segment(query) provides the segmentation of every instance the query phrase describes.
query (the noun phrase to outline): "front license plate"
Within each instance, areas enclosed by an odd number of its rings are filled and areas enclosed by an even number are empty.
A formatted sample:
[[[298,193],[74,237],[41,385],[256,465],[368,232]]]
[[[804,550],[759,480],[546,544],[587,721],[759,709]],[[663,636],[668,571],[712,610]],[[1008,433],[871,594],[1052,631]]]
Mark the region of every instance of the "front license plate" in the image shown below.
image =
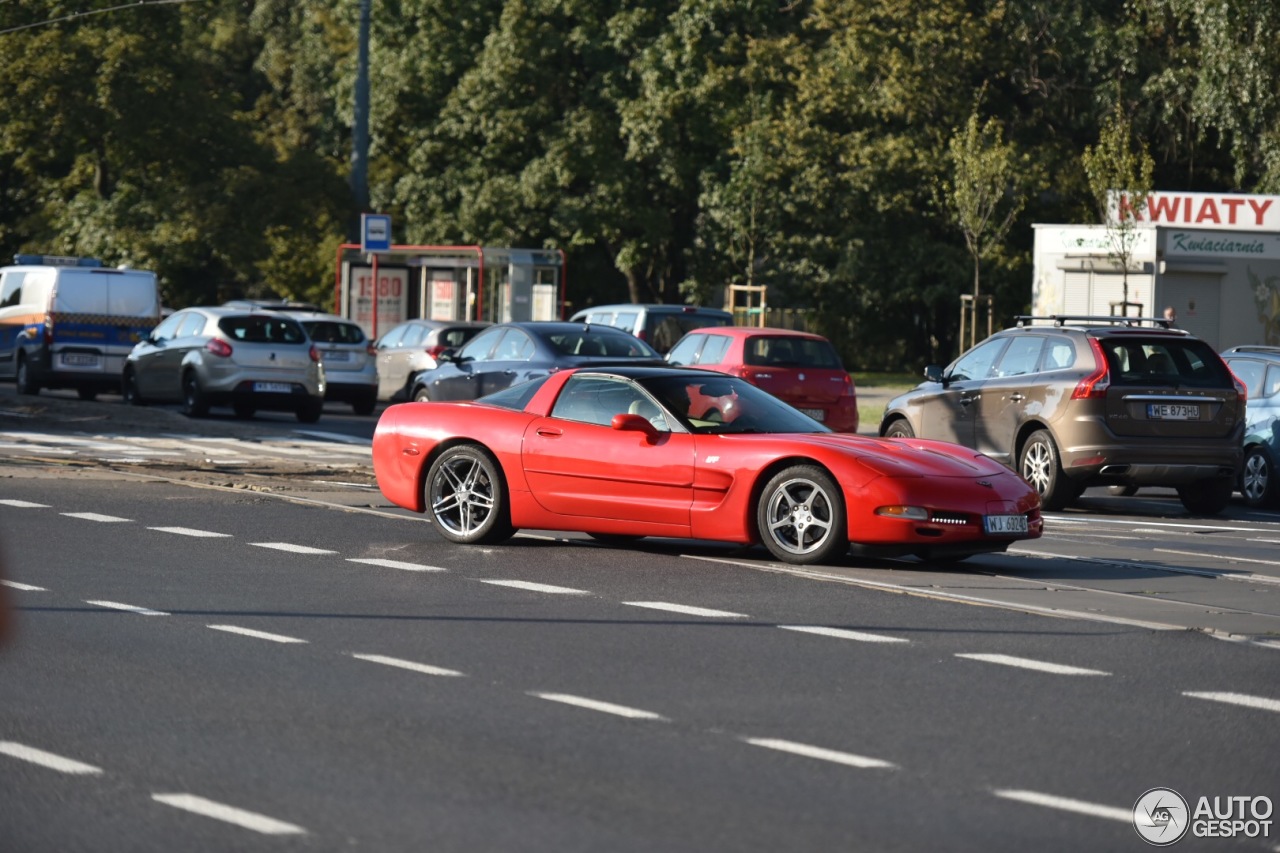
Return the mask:
[[[347,362],[351,360],[351,353],[344,351],[324,351],[322,355],[324,361],[339,362]]]
[[[71,367],[93,369],[101,369],[101,360],[99,355],[79,353],[62,353],[60,357],[61,364],[67,367]]]
[[[1024,534],[1028,532],[1027,516],[1023,515],[986,515],[984,519],[984,529],[987,534],[996,535],[1007,535]]]
[[[825,417],[825,413],[823,409],[801,408],[799,411],[813,419],[820,422],[823,422]]]
[[[1200,420],[1200,406],[1184,404],[1148,404],[1147,415],[1149,419],[1172,420]]]
[[[254,391],[260,393],[273,393],[288,394],[292,393],[292,386],[286,383],[266,382],[255,382],[253,386]]]

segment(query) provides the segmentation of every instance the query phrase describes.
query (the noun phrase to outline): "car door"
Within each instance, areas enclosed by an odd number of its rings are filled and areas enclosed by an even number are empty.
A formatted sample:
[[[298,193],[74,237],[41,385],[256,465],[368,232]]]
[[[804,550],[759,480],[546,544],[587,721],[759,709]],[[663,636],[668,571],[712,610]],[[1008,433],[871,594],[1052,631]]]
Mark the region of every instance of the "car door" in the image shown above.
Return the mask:
[[[139,343],[131,354],[130,361],[138,391],[146,399],[169,399],[162,389],[161,366],[163,357],[172,350],[171,346],[183,322],[190,316],[190,312],[178,312],[165,319],[152,332],[147,339]]]
[[[426,333],[425,327],[412,323],[406,323],[392,330],[377,344],[377,367],[379,378],[379,396],[388,399],[404,388],[409,380],[411,358],[417,344],[420,344]]]
[[[652,444],[644,432],[616,430],[610,426],[613,416],[645,407],[654,412],[659,406],[635,385],[619,378],[575,374],[566,384],[549,417],[536,419],[527,427],[522,452],[525,474],[535,499],[547,510],[565,515],[687,527],[690,523],[695,456],[694,435],[663,430]]]
[[[531,362],[535,352],[535,344],[531,337],[519,328],[508,328],[499,339],[488,360],[477,373],[480,391],[479,396],[484,396],[547,373],[548,365]]]
[[[921,393],[913,402],[919,407],[920,437],[949,441],[973,448],[976,443],[975,428],[976,406],[983,392],[984,385],[1008,342],[1008,338],[1000,337],[983,342],[969,351],[945,370],[942,383]]]
[[[427,391],[432,401],[471,400],[481,396],[481,384],[484,373],[491,368],[491,357],[495,346],[506,330],[504,327],[491,327],[475,337],[458,351],[453,361],[444,362],[438,367],[423,374],[427,381]]]
[[[1015,439],[1018,429],[1027,418],[1039,416],[1045,410],[1044,387],[1038,378],[1041,359],[1046,339],[1039,335],[1014,335],[994,366],[993,371],[973,405],[974,448],[1012,467]]]
[[[151,370],[154,379],[157,384],[157,396],[164,399],[181,399],[181,371],[185,356],[190,350],[202,347],[209,341],[206,332],[207,318],[202,314],[190,311],[183,319],[174,336],[157,355]]]

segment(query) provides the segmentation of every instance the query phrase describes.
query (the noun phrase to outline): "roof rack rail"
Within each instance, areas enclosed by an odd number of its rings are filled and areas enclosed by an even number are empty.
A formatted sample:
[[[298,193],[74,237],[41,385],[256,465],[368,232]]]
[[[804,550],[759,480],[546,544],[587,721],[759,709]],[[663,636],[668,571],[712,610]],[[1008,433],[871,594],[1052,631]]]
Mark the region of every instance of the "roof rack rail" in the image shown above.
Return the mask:
[[[1280,353],[1280,346],[1256,344],[1243,344],[1231,347],[1227,351],[1231,352],[1246,353],[1252,352],[1263,353]]]
[[[1155,327],[1167,329],[1172,327],[1174,321],[1161,317],[1143,317],[1108,315],[1056,315],[1040,316],[1020,315],[1015,317],[1016,325],[1020,327],[1032,325],[1036,322],[1050,322],[1055,326],[1063,326],[1069,323],[1122,325],[1128,327],[1139,327],[1145,324]]]

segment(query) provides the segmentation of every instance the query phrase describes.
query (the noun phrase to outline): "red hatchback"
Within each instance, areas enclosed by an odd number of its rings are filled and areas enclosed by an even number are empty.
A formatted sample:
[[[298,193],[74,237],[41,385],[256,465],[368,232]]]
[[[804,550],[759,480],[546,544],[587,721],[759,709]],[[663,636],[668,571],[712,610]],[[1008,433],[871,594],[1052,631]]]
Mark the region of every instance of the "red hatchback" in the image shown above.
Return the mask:
[[[687,333],[665,357],[670,364],[701,368],[741,377],[837,432],[856,432],[859,424],[855,386],[830,341],[819,335],[779,328],[759,327],[706,327]]]

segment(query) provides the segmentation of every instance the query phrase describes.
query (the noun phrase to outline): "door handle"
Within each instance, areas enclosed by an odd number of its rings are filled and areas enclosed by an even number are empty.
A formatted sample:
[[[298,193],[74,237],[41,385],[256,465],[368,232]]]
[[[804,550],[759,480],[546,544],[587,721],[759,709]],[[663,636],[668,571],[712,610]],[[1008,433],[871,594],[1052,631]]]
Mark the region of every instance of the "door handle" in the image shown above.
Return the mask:
[[[976,395],[972,397],[967,396],[961,397],[958,401],[960,405],[966,407],[970,405],[977,400],[977,396]]]
[[[551,438],[561,437],[563,433],[562,430],[550,427],[539,427],[536,431],[538,435]]]
[[[1015,402],[1021,402],[1027,398],[1021,393],[1016,392],[1009,397],[1010,401]]]

